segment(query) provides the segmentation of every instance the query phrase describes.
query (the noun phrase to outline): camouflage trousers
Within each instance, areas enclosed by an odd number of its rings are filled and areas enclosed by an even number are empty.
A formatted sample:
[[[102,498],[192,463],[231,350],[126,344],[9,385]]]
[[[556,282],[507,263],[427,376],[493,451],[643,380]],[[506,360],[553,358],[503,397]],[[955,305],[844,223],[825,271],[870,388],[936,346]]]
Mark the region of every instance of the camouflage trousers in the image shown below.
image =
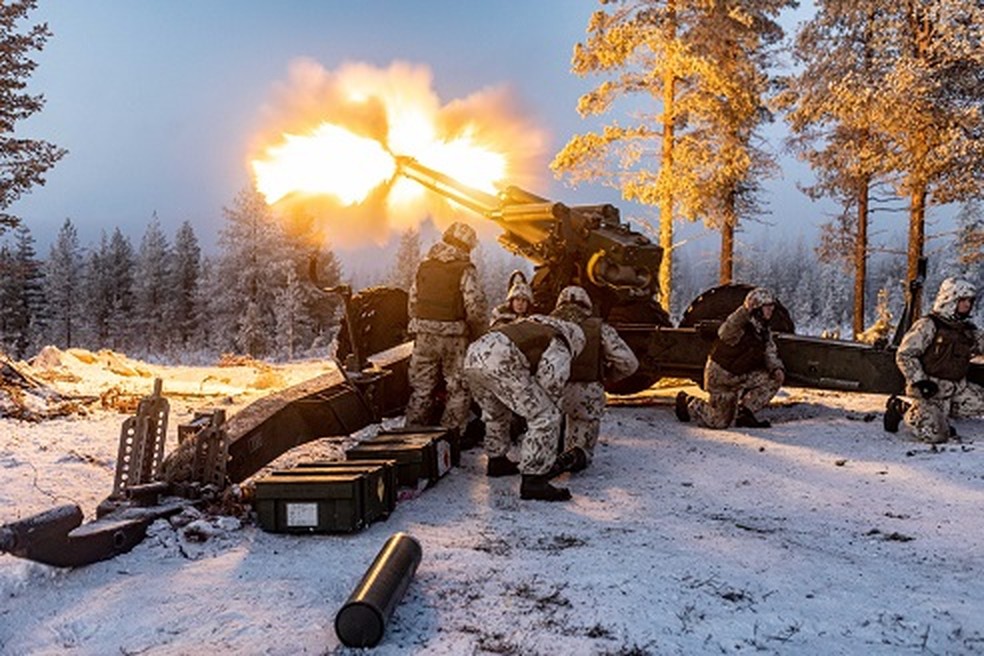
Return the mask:
[[[709,394],[708,402],[693,396],[687,405],[691,414],[700,425],[715,429],[727,428],[734,419],[738,406],[741,405],[754,414],[766,406],[779,390],[780,384],[764,370],[756,370],[746,374],[738,375],[733,374],[709,359],[704,372],[704,388]]]
[[[605,394],[603,385],[599,382],[571,382],[566,385],[561,403],[561,409],[565,416],[565,450],[575,447],[581,448],[586,453],[588,465],[592,461],[600,430],[600,424],[605,406]]]
[[[411,390],[406,412],[406,425],[428,425],[432,423],[435,409],[435,392],[443,376],[446,389],[446,399],[440,422],[441,427],[456,429],[462,434],[468,418],[470,397],[462,370],[462,366],[469,339],[463,335],[439,335],[428,333],[417,333],[410,361],[408,378]]]
[[[519,468],[522,474],[537,475],[547,473],[556,458],[559,425],[561,414],[556,403],[530,372],[528,360],[514,344],[503,333],[491,332],[473,343],[465,357],[464,370],[468,385],[475,400],[481,406],[486,428],[484,447],[489,458],[507,455],[511,443],[509,429],[513,412],[527,420],[527,431],[521,440]]]
[[[913,398],[911,406],[904,416],[905,423],[917,439],[931,443],[945,442],[950,438],[948,418],[984,417],[984,388],[967,380],[953,381],[935,379],[941,390],[931,399]]]

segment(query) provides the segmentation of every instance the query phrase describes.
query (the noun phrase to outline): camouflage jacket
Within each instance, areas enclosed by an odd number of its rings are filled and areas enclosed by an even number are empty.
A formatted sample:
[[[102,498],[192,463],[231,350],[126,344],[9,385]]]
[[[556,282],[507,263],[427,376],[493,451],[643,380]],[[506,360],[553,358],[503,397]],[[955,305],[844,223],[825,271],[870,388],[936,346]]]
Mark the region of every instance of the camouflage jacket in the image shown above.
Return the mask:
[[[466,335],[473,340],[484,333],[487,322],[487,301],[474,267],[467,267],[462,274],[460,284],[466,318],[464,320],[444,321],[421,319],[416,318],[417,294],[416,279],[410,289],[408,302],[409,330],[410,334],[426,333],[439,335],[456,336]],[[468,252],[442,241],[435,244],[428,253],[427,257],[442,261],[469,260]]]

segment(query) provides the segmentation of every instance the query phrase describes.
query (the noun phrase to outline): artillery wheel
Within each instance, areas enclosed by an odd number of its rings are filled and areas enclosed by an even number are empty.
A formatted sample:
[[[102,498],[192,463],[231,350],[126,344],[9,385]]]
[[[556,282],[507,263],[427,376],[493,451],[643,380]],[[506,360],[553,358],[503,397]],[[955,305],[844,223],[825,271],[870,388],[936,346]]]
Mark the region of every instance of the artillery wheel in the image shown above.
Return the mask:
[[[714,320],[722,321],[743,303],[745,297],[755,286],[741,283],[718,286],[705,291],[696,298],[685,311],[678,326],[683,327],[694,327],[699,321]],[[770,327],[774,332],[795,333],[795,328],[792,319],[787,309],[777,300]]]
[[[354,333],[360,356],[364,358],[397,345],[407,340],[408,310],[408,293],[402,289],[385,287],[371,287],[352,296],[349,309],[354,328]],[[338,339],[338,359],[343,360],[352,351],[347,324],[347,320],[343,319]]]
[[[622,337],[640,360],[640,368],[632,375],[615,383],[606,384],[606,391],[615,394],[634,394],[647,389],[659,380],[660,376],[651,371],[645,370],[642,356],[647,349],[649,341],[647,336],[636,334],[627,334]],[[652,301],[630,304],[613,307],[607,318],[608,324],[648,324],[660,327],[672,327],[672,323],[668,314],[659,304]]]

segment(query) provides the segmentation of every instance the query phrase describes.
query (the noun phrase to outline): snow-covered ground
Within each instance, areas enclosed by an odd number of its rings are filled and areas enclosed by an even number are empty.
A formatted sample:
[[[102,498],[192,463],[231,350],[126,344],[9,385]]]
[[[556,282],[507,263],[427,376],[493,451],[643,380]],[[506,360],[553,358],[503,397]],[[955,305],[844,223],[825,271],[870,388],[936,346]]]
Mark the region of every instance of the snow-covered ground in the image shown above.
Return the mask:
[[[670,403],[677,388],[663,388],[632,399],[618,399],[607,412],[595,466],[564,481],[575,494],[571,503],[520,502],[517,479],[487,479],[480,450],[465,451],[461,465],[430,489],[401,502],[389,518],[353,535],[293,536],[265,533],[247,518],[206,517],[211,527],[198,542],[162,519],[130,554],[69,571],[0,555],[0,654],[349,654],[334,635],[333,618],[390,534],[405,530],[423,546],[423,559],[374,654],[683,654],[760,652],[787,654],[967,654],[984,652],[984,419],[955,424],[964,441],[935,448],[881,430],[885,397],[787,388],[764,414],[776,423],[772,429],[707,430],[676,422]],[[80,416],[31,423],[0,419],[0,524],[65,503],[77,502],[90,517],[96,504],[111,492],[122,414],[102,409]],[[59,365],[78,394],[100,396],[112,384],[149,394],[154,375],[164,378],[164,393],[182,391],[172,402],[168,449],[176,443],[176,426],[204,405],[227,404],[231,411],[272,388],[256,384],[260,373],[287,385],[325,370],[322,362],[301,367],[198,369],[157,367],[115,378],[84,369],[84,358]],[[287,455],[341,453],[336,440],[313,443]]]

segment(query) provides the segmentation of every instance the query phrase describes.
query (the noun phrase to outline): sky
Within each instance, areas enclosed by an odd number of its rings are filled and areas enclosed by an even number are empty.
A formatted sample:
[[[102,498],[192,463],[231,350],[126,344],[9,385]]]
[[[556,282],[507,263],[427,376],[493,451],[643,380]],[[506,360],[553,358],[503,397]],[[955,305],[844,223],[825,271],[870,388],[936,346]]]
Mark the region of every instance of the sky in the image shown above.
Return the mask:
[[[577,116],[577,98],[599,81],[570,74],[572,46],[583,39],[590,14],[600,6],[593,0],[562,0],[462,2],[458,0],[327,2],[304,0],[282,3],[213,0],[208,3],[94,0],[87,2],[42,2],[31,22],[46,21],[54,35],[37,58],[39,66],[31,80],[31,91],[43,93],[48,101],[43,111],[20,126],[25,136],[47,139],[70,151],[49,173],[47,184],[32,191],[12,208],[28,224],[43,250],[66,218],[72,218],[84,245],[97,242],[101,230],[119,227],[137,242],[154,213],[170,236],[184,220],[190,221],[206,250],[215,245],[223,211],[250,182],[248,154],[276,88],[286,81],[291,63],[305,57],[330,70],[357,61],[384,68],[396,61],[427,65],[432,71],[434,90],[445,103],[491,87],[508,86],[531,121],[543,129],[549,141],[541,176],[531,191],[568,203],[611,202],[621,206],[624,218],[655,218],[655,210],[622,202],[615,191],[594,183],[572,190],[553,178],[545,163],[574,135],[598,125]],[[763,224],[749,226],[750,234],[779,224],[786,234],[812,236],[828,210],[807,200],[795,187],[808,173],[791,159],[783,159],[784,177],[768,184],[765,200],[771,212]],[[690,234],[716,247],[717,238],[691,230]],[[773,130],[770,145],[780,147],[781,135]]]

